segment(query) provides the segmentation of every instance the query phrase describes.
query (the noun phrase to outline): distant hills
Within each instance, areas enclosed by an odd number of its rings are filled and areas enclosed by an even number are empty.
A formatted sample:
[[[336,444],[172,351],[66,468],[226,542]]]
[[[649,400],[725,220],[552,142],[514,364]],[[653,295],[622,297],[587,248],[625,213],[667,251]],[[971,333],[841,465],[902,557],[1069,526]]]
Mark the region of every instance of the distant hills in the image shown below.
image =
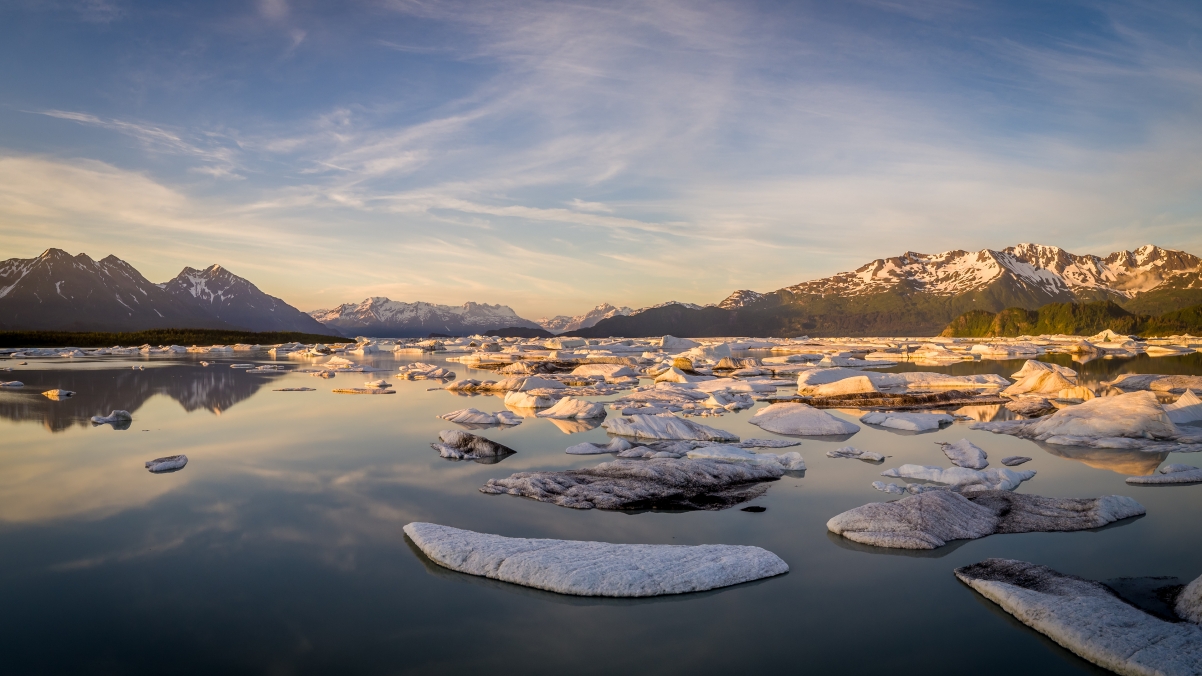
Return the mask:
[[[155,329],[207,329],[253,331],[285,331],[330,335],[328,328],[279,299],[263,293],[254,284],[215,265],[202,271],[186,268],[174,279],[159,285],[151,282],[126,262],[112,255],[97,261],[84,254],[74,256],[53,247],[34,259],[9,259],[0,263],[0,330],[100,331],[121,332]]]
[[[909,252],[893,258],[878,259],[851,271],[762,294],[746,290],[737,291],[718,305],[699,308],[679,304],[646,309],[627,316],[604,319],[592,326],[567,333],[582,337],[678,335],[695,337],[736,335],[793,336],[936,335],[961,314],[974,310],[996,313],[1009,308],[1037,309],[1051,303],[1083,303],[1109,300],[1131,313],[1160,314],[1202,303],[1202,259],[1190,254],[1149,245],[1103,257],[1072,254],[1052,245],[1022,244],[1001,250],[952,251],[931,255]]]
[[[1132,314],[1111,300],[1084,304],[1064,303],[1050,304],[1039,309],[1011,308],[995,313],[976,310],[964,314],[952,321],[940,335],[946,337],[1011,337],[1047,334],[1092,335],[1108,329],[1120,334],[1150,337],[1185,334],[1202,335],[1202,305],[1171,311],[1158,316]]]
[[[424,302],[405,303],[382,297],[370,297],[359,303],[347,303],[332,309],[312,311],[309,315],[322,324],[347,336],[402,337],[426,337],[432,333],[453,336],[480,334],[492,329],[515,328],[543,330],[538,324],[520,317],[508,306],[469,302],[461,306],[438,305]]]

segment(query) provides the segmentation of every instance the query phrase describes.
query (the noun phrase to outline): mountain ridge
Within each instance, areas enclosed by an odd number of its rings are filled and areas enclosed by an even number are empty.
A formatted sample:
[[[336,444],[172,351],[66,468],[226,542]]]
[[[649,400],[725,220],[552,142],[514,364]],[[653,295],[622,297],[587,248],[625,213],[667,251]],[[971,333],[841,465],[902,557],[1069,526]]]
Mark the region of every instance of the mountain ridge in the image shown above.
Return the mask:
[[[519,317],[509,306],[470,302],[457,306],[439,305],[420,301],[411,303],[391,300],[385,297],[370,297],[359,303],[346,303],[331,309],[314,310],[308,313],[311,317],[327,327],[348,335],[369,335],[379,337],[424,337],[433,332],[448,335],[467,335],[481,333],[491,329],[514,328],[543,329],[537,323]]]

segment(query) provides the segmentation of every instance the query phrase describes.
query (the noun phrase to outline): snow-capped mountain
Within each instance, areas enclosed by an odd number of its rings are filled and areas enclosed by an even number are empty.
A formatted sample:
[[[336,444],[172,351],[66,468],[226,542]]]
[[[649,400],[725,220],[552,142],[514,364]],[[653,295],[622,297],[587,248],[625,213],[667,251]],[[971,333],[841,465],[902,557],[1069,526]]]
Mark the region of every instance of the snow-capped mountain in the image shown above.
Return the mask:
[[[541,328],[534,322],[521,318],[508,306],[468,302],[461,306],[438,305],[424,302],[405,303],[382,297],[370,297],[359,303],[344,304],[332,309],[315,310],[309,313],[317,321],[348,336],[363,335],[377,337],[424,337],[432,333],[461,336],[482,333],[489,330],[514,327]]]
[[[631,314],[635,311],[628,307],[617,307],[607,303],[602,303],[586,313],[581,315],[572,316],[560,315],[550,318],[541,318],[535,321],[543,328],[552,333],[558,334],[579,329],[593,326],[599,321],[616,316],[623,316]]]
[[[33,259],[8,259],[0,264],[0,329],[20,330],[132,331],[154,328],[210,328],[227,329],[232,328],[194,303],[184,302],[150,282],[129,264],[111,255],[97,262],[84,254],[73,256],[60,249],[52,248]]]
[[[232,273],[216,264],[202,270],[185,267],[177,277],[158,286],[185,303],[194,303],[205,311],[230,325],[252,331],[295,331],[309,333],[326,333],[325,327],[307,314],[277,298],[264,293],[248,280]]]
[[[1202,259],[1189,253],[1147,245],[1132,251],[1119,251],[1104,257],[1073,254],[1053,245],[1021,244],[998,251],[987,249],[974,252],[959,250],[930,255],[911,252],[895,257],[878,259],[851,271],[762,294],[744,289],[733,293],[716,307],[684,306],[671,312],[641,310],[625,318],[612,318],[575,333],[584,337],[661,335],[698,336],[762,335],[787,336],[875,335],[879,336],[936,335],[954,318],[969,310],[999,311],[1011,307],[1035,309],[1054,302],[1116,301],[1130,312],[1157,314],[1202,303]]]
[[[749,290],[737,290],[717,305],[720,307],[729,310],[736,309],[758,301],[764,298],[764,294]]]
[[[1106,257],[1072,254],[1058,247],[1024,243],[998,251],[986,249],[975,252],[958,250],[929,255],[910,252],[897,257],[875,260],[853,271],[788,287],[783,290],[802,295],[820,295],[859,296],[887,291],[903,285],[919,293],[950,296],[979,290],[1001,282],[1052,300],[1074,300],[1077,295],[1095,296],[1098,292],[1124,298],[1132,298],[1181,276],[1198,278],[1200,258],[1187,253],[1147,245],[1132,251],[1115,252]]]

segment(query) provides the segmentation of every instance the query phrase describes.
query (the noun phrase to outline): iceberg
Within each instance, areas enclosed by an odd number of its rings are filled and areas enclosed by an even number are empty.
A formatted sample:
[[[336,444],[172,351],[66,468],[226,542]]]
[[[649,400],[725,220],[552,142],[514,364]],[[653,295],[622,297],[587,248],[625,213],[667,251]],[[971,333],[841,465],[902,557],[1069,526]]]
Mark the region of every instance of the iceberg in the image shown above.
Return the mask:
[[[463,530],[427,523],[416,522],[405,525],[404,531],[423,553],[439,565],[463,573],[485,577],[562,594],[609,597],[647,597],[703,591],[783,574],[789,571],[788,565],[774,554],[758,547],[726,545],[636,545],[564,540],[512,538]]]
[[[517,452],[510,448],[485,438],[458,430],[444,430],[439,433],[440,443],[431,444],[432,449],[439,451],[441,457],[451,459],[500,459]]]
[[[1123,519],[1143,514],[1147,511],[1133,499],[1123,496],[1108,496],[1092,499],[1052,498],[1001,491],[983,491],[967,495],[949,491],[930,491],[885,503],[870,503],[835,516],[827,522],[828,530],[855,542],[887,548],[916,549],[935,549],[953,540],[981,538],[992,534],[1073,531],[1095,528]]]
[[[826,412],[802,403],[786,402],[773,404],[759,410],[748,422],[770,432],[781,434],[803,436],[827,436],[855,434],[860,429],[857,425],[840,419]]]
[[[551,407],[555,404],[555,400],[549,397],[537,395],[529,392],[514,390],[506,393],[504,400],[504,405],[516,408],[547,408]]]
[[[760,465],[712,460],[664,459],[618,459],[589,468],[561,471],[521,472],[504,479],[491,479],[480,489],[482,493],[516,495],[575,509],[642,509],[647,508],[721,510],[758,497],[767,490],[766,482],[779,479],[786,471],[777,465]]]
[[[1179,597],[1176,613],[1187,622],[1170,622],[1155,617],[1120,598],[1108,587],[1100,583],[1062,574],[1045,566],[1020,561],[994,558],[956,569],[957,578],[1019,620],[1086,660],[1111,671],[1122,674],[1198,674],[1202,659],[1202,630],[1182,602],[1191,588],[1200,586],[1197,579]]]
[[[1176,424],[1183,424],[1193,422],[1202,421],[1202,400],[1191,390],[1187,389],[1174,403],[1162,405],[1170,421]]]
[[[729,432],[703,425],[668,414],[659,415],[633,415],[629,417],[610,417],[602,425],[610,434],[639,438],[675,440],[728,441],[739,441],[739,437]]]
[[[539,417],[562,419],[588,419],[605,417],[606,413],[603,404],[575,398],[569,396],[561,399],[552,406],[535,414]]]

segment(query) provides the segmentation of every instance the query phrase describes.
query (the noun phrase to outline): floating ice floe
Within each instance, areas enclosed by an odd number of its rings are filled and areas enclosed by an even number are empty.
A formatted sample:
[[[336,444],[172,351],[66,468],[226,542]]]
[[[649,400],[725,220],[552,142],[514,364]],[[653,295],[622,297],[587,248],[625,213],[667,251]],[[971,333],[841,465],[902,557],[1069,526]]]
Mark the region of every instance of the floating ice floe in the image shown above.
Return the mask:
[[[1053,370],[1040,370],[1034,372],[1010,386],[1001,391],[1001,395],[1013,397],[1025,394],[1057,394],[1063,390],[1076,387],[1076,383],[1068,379],[1058,372]]]
[[[369,387],[362,387],[360,388],[336,388],[332,390],[334,393],[347,394],[364,394],[371,395],[396,394],[395,390],[383,388]]]
[[[1197,579],[1181,593],[1174,609],[1183,622],[1166,621],[1147,613],[1116,595],[1109,587],[1100,583],[1062,574],[1045,566],[1015,560],[988,559],[954,570],[957,578],[1019,620],[1079,656],[1101,667],[1120,674],[1198,674],[1202,663],[1202,629],[1197,624],[1200,618],[1190,615],[1188,593],[1193,587],[1202,588]]]
[[[950,491],[930,491],[884,503],[870,503],[835,516],[826,523],[829,530],[855,542],[887,548],[916,549],[935,549],[953,540],[978,538],[993,534],[1039,532],[1074,531],[1095,528],[1123,519],[1144,514],[1146,510],[1133,499],[1123,496],[1106,496],[1094,499],[1051,498],[1001,491],[983,491],[966,495]]]
[[[1035,360],[1027,360],[1019,371],[1011,375],[1012,378],[1019,382],[1033,375],[1049,372],[1056,372],[1074,384],[1077,382],[1078,373],[1073,369],[1048,362],[1044,362]]]
[[[820,387],[853,378],[866,378],[876,389],[988,389],[1003,388],[1010,385],[1010,381],[996,374],[983,374],[959,376],[930,372],[877,373],[845,368],[825,368],[803,371],[798,378],[798,394],[817,394]]]
[[[492,413],[483,412],[474,408],[466,408],[437,416],[441,419],[460,424],[469,425],[517,425],[522,423],[522,418],[510,411],[500,411]]]
[[[566,389],[565,385],[557,380],[550,379],[537,376],[524,376],[507,378],[493,385],[490,389],[509,392],[513,391],[522,392],[537,390],[549,390]]]
[[[565,451],[567,454],[580,455],[587,455],[611,453],[617,453],[628,450],[635,446],[627,440],[620,437],[615,437],[606,444],[602,444],[590,442],[585,442],[568,447]]]
[[[1162,405],[1170,421],[1176,424],[1183,424],[1193,422],[1202,421],[1202,400],[1191,390],[1187,389],[1174,403]]]
[[[1013,491],[1023,482],[1036,476],[1036,471],[1032,470],[1018,471],[1005,468],[994,468],[983,470],[978,470],[961,467],[945,468],[912,464],[904,464],[897,468],[893,468],[882,472],[882,476],[893,478],[900,478],[931,482],[948,486],[950,490],[964,493],[987,490]],[[929,487],[914,485],[907,488],[911,492],[921,492]]]
[[[868,376],[855,376],[820,385],[810,391],[816,396],[834,396],[848,394],[875,393],[879,391]]]
[[[955,421],[951,415],[939,413],[910,413],[888,412],[871,412],[861,416],[860,421],[867,424],[877,425],[893,429],[912,431],[925,431],[939,429],[941,425],[948,424]]]
[[[1098,398],[1059,410],[1050,416],[1029,420],[974,423],[971,427],[1063,446],[1080,446],[1096,448],[1162,450],[1173,452],[1189,452],[1202,451],[1202,431],[1195,435],[1189,435],[1175,425],[1151,392],[1139,391],[1115,396]]]
[[[327,379],[335,377],[336,374],[332,371],[326,371],[321,371],[310,373],[311,376],[324,378]]]
[[[399,368],[398,377],[408,380],[442,380],[454,378],[454,372],[444,368],[418,362],[419,363],[410,363]]]
[[[569,396],[561,399],[548,409],[541,411],[535,414],[539,417],[562,419],[588,419],[605,417],[606,413],[603,404],[575,398]]]
[[[753,464],[758,465],[774,465],[790,471],[804,471],[806,467],[802,456],[796,452],[788,452],[783,454],[755,453],[730,445],[710,445],[691,450],[685,456],[691,459],[710,459]]]
[[[629,417],[610,417],[601,425],[609,432],[616,435],[639,438],[673,440],[732,441],[738,441],[739,437],[733,433],[703,425],[668,414],[659,415],[633,415]]]
[[[302,387],[291,387],[287,388],[279,388],[273,389],[273,391],[284,392],[316,391],[316,388]]]
[[[128,411],[122,410],[114,410],[107,416],[92,416],[90,420],[94,424],[103,424],[118,423],[132,421],[132,416]]]
[[[1005,404],[1005,408],[1014,413],[1030,418],[1039,417],[1053,413],[1058,409],[1048,399],[1037,395],[1023,395]]]
[[[1032,460],[1032,458],[1024,456],[1006,456],[999,461],[1006,466],[1017,466],[1023,464]]]
[[[1160,474],[1128,477],[1126,483],[1134,485],[1166,485],[1196,483],[1202,482],[1202,468],[1180,464],[1172,464],[1160,468]]]
[[[506,393],[504,400],[505,405],[517,408],[528,408],[532,409],[552,407],[556,403],[554,399],[548,396],[544,396],[529,392],[514,390]]]
[[[774,554],[758,547],[725,545],[631,545],[565,540],[512,538],[457,529],[426,523],[409,523],[403,529],[423,553],[437,564],[456,571],[563,594],[608,597],[646,597],[704,591],[787,573],[788,565]]]
[[[665,382],[682,383],[693,383],[702,381],[713,380],[715,376],[698,375],[688,374],[673,366],[656,376],[654,382],[659,383]]]
[[[979,355],[983,358],[996,360],[1011,359],[1038,355],[1041,351],[1037,346],[1027,343],[983,343],[972,346],[970,353]]]
[[[826,452],[826,456],[830,458],[852,458],[874,463],[884,462],[885,456],[881,454],[863,450],[853,447],[842,447],[831,451]]]
[[[503,479],[491,479],[479,490],[488,494],[510,494],[577,509],[641,509],[645,508],[718,510],[728,508],[760,496],[767,490],[766,482],[781,478],[785,470],[778,465],[760,465],[713,460],[667,459],[634,460],[618,459],[589,468],[562,471],[522,472]]]
[[[0,388],[20,388],[24,386],[23,382],[19,381],[0,381]]]
[[[42,395],[52,400],[61,400],[73,396],[76,392],[62,389],[53,389],[42,392]]]
[[[183,468],[187,464],[188,460],[185,455],[173,455],[154,459],[145,463],[146,469],[153,473],[163,473],[176,471]]]
[[[438,451],[442,458],[461,460],[466,459],[492,461],[497,461],[517,452],[510,448],[485,438],[458,430],[444,430],[439,433],[440,443],[430,444],[433,449]]]
[[[977,470],[985,469],[988,465],[987,453],[982,449],[966,439],[962,439],[954,443],[939,443],[940,447],[946,456],[957,466]]]
[[[583,364],[572,370],[570,375],[588,377],[618,378],[627,377],[637,377],[638,373],[626,365],[620,364]]]
[[[1202,392],[1202,376],[1145,374],[1123,374],[1114,380],[1103,384],[1115,387],[1124,391],[1149,390],[1182,394],[1188,389]]]
[[[803,436],[831,436],[855,434],[861,428],[857,425],[840,419],[826,412],[802,403],[786,402],[773,404],[759,410],[748,422],[770,432],[781,434]]]

